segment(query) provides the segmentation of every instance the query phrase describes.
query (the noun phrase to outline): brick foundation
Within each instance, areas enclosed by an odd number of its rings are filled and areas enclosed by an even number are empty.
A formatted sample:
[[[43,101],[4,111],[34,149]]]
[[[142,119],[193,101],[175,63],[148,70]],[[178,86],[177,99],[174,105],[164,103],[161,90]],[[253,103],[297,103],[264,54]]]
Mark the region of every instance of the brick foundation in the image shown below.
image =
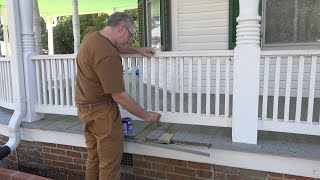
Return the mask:
[[[210,179],[221,180],[292,180],[310,180],[314,178],[301,177],[281,174],[250,170],[200,163],[148,156],[136,155],[133,154],[128,161],[132,158],[132,163],[125,163],[130,170],[122,173],[122,180],[156,180],[160,179],[175,180],[206,180]],[[19,147],[7,157],[0,162],[0,166],[54,179],[63,180],[84,179],[85,165],[87,155],[86,148],[56,144],[35,142],[21,141]],[[7,137],[0,135],[0,145],[4,144],[8,141]],[[128,160],[122,161],[127,162]]]

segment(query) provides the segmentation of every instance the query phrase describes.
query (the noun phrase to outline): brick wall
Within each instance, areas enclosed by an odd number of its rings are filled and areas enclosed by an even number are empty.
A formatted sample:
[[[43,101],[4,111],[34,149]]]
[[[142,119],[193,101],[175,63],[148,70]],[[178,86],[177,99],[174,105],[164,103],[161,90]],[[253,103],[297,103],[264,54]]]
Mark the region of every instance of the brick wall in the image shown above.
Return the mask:
[[[300,177],[288,175],[243,169],[200,163],[148,156],[136,155],[130,155],[130,162],[132,157],[132,163],[125,163],[133,165],[125,166],[131,170],[122,173],[122,180],[195,180],[207,180],[211,179],[220,180],[293,180],[310,180],[313,178]],[[62,180],[84,179],[85,165],[85,160],[87,156],[86,148],[56,144],[24,141],[21,141],[19,147],[7,157],[0,161],[0,166],[50,178]],[[8,138],[0,135],[0,145],[5,144],[8,140]],[[127,158],[124,162],[128,162]]]

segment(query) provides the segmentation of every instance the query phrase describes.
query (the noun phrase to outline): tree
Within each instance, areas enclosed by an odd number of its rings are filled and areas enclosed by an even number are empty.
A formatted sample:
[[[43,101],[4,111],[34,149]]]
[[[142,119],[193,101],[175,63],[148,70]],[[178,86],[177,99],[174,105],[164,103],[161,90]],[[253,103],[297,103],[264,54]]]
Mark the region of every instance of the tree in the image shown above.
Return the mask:
[[[73,48],[74,44],[72,26],[72,16],[65,16],[60,18],[58,23],[56,27],[55,26],[53,30],[54,38],[54,46],[56,54],[71,54],[74,52]],[[109,15],[104,13],[98,13],[96,14],[81,15],[79,18],[80,22],[80,41],[82,41],[83,37],[88,33],[92,31],[101,30],[106,24]],[[131,45],[139,47],[138,32],[138,9],[131,9],[124,11],[133,17],[135,24],[136,29],[131,40]],[[44,49],[47,49],[47,33],[45,29],[46,28],[42,28],[42,41]]]
[[[4,39],[3,28],[3,26],[0,21],[0,41],[3,41]]]

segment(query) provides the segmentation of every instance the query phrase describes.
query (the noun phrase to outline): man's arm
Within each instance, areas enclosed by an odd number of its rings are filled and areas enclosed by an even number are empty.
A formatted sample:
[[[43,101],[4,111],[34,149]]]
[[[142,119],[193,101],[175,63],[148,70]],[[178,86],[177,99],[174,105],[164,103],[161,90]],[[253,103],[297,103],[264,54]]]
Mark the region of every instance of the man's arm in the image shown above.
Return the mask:
[[[128,95],[126,91],[122,91],[124,92],[111,93],[112,98],[125,109],[132,114],[136,116],[141,118],[146,121],[151,122],[159,121],[161,116],[159,113],[155,112],[148,112],[143,109],[132,97]]]
[[[138,48],[130,46],[124,46],[122,47],[118,47],[118,49],[121,55],[122,54],[137,54],[135,53],[142,55],[142,56],[151,57],[155,54],[155,50],[152,48],[147,47],[143,48]]]

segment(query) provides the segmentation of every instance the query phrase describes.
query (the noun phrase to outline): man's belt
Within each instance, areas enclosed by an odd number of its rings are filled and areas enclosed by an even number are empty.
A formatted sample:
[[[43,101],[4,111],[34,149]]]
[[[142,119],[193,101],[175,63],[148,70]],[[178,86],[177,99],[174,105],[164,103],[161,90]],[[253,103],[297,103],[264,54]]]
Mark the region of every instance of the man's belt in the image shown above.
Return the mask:
[[[93,109],[94,109],[106,106],[112,105],[116,105],[116,103],[113,99],[112,101],[106,101],[95,103],[77,103],[77,108],[82,110]]]

